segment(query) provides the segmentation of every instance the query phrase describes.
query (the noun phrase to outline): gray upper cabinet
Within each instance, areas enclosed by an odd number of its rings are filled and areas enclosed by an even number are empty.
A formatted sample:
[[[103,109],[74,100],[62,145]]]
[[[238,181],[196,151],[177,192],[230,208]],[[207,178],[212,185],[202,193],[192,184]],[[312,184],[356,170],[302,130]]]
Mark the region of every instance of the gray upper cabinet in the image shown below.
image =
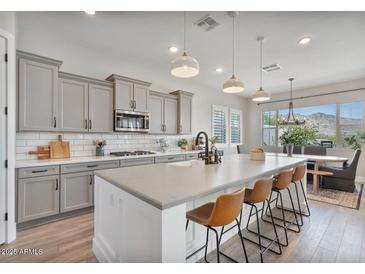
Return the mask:
[[[59,113],[59,129],[63,131],[78,131],[76,132],[88,131],[88,121],[89,117],[88,110],[89,109],[88,102],[88,83],[80,81],[59,78],[59,83],[58,95]]]
[[[191,93],[179,90],[171,93],[172,94],[177,96],[178,104],[178,126],[177,124],[179,134],[191,134],[192,132],[192,98],[193,94]]]
[[[61,174],[61,190],[60,209],[61,213],[83,208],[89,207],[93,205],[93,172],[91,171],[89,172],[85,172],[65,174]]]
[[[109,81],[114,82],[114,109],[129,111],[145,112],[149,112],[149,99],[149,88],[151,83],[146,82],[114,74],[109,76],[106,80]]]
[[[134,111],[143,112],[148,112],[148,103],[149,91],[149,87],[144,85],[136,84],[134,84]]]
[[[22,179],[18,179],[18,223],[24,222],[49,216],[54,215],[59,213],[59,175],[54,175],[52,176],[46,176]]]
[[[77,75],[69,74],[70,73],[60,72],[59,75],[58,101],[59,117],[59,129],[63,131],[84,132],[113,132],[113,86],[111,83]]]
[[[149,132],[152,134],[160,134],[164,133],[164,126],[163,128],[164,122],[164,98],[163,96],[150,93],[149,99],[150,115],[150,128]]]
[[[18,130],[30,130],[53,131],[58,129],[57,91],[58,69],[62,62],[59,61],[19,51],[17,52],[18,62],[18,85],[19,111]]]
[[[105,86],[90,84],[89,87],[89,132],[113,132],[113,88]]]
[[[177,123],[177,99],[175,98],[164,98],[164,132],[167,134],[175,134],[178,132]]]
[[[177,106],[178,102],[176,96],[169,95],[151,91],[149,98],[150,120],[150,134],[177,134],[177,117],[178,115],[177,110]]]
[[[132,110],[133,108],[133,83],[131,82],[121,81],[117,81],[114,86],[115,92],[115,100],[114,109],[127,110]]]

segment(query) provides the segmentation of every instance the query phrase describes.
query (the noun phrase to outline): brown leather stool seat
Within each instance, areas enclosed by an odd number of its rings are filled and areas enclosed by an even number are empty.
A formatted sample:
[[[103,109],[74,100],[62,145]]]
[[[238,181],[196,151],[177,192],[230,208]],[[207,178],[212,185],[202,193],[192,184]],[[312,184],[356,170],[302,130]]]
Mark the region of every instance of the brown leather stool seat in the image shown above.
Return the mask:
[[[285,170],[281,171],[278,176],[274,178],[272,190],[269,199],[270,204],[274,202],[276,203],[276,207],[281,210],[282,218],[272,216],[272,213],[268,214],[268,210],[266,208],[266,216],[270,216],[271,220],[266,220],[262,215],[262,220],[266,222],[272,223],[273,219],[278,220],[283,223],[283,225],[276,223],[277,226],[284,228],[285,235],[285,239],[286,239],[285,243],[280,244],[287,247],[289,243],[288,240],[287,230],[290,230],[299,234],[300,230],[300,226],[295,209],[290,189],[289,187],[292,181],[293,175],[293,168]],[[282,191],[287,190],[290,200],[292,208],[291,212],[293,213],[295,221],[290,222],[286,219],[283,204]],[[272,199],[274,191],[277,195],[276,198]],[[291,226],[294,225],[298,228],[296,229],[292,229]],[[280,200],[280,206],[277,204]]]
[[[211,216],[215,203],[208,203],[201,206],[186,213],[186,218],[194,222],[198,223],[202,225],[209,225],[209,217]]]
[[[242,209],[242,205],[244,200],[245,190],[244,188],[240,190],[229,194],[225,194],[221,195],[217,198],[215,203],[208,203],[201,206],[186,213],[187,222],[186,225],[186,230],[188,227],[189,221],[192,221],[198,224],[203,225],[207,227],[207,231],[205,248],[205,254],[204,258],[207,263],[207,252],[209,236],[209,230],[211,230],[215,233],[216,237],[217,253],[217,261],[220,262],[220,255],[222,255],[234,262],[238,262],[237,261],[220,251],[219,248],[221,237],[219,237],[218,232],[214,227],[223,227],[235,221],[238,228],[238,233],[240,237],[246,261],[248,263],[248,259],[239,224],[238,217]],[[187,258],[191,257],[194,253],[187,257]]]

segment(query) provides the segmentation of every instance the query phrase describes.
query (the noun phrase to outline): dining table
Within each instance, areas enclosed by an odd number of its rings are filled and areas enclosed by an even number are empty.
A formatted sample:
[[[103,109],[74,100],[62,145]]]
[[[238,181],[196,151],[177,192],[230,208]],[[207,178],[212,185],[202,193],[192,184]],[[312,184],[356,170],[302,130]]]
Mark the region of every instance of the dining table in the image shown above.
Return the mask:
[[[325,155],[321,155],[299,154],[293,154],[289,156],[285,153],[280,153],[266,152],[265,155],[270,156],[290,157],[297,158],[305,159],[307,162],[309,161],[314,163],[314,169],[312,170],[307,170],[307,173],[309,173],[313,175],[313,186],[312,191],[317,193],[319,191],[320,187],[320,183],[319,176],[332,176],[333,174],[332,172],[324,171],[319,170],[319,165],[325,163],[343,163],[349,160],[348,158],[344,157]]]

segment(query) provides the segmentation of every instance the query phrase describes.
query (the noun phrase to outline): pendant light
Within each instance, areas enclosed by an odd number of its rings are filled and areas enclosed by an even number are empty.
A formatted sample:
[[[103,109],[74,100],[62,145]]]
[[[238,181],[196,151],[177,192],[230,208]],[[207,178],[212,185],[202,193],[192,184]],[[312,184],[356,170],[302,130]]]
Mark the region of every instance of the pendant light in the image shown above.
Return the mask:
[[[182,56],[180,56],[174,59],[171,64],[171,74],[176,77],[183,78],[190,78],[195,76],[199,74],[199,65],[198,61],[194,58],[190,56],[187,55],[186,48],[186,13],[184,10],[184,48]]]
[[[256,91],[255,92],[252,98],[252,101],[257,102],[262,102],[270,100],[270,96],[262,87],[262,43],[264,39],[264,37],[260,36],[257,38],[257,42],[258,40],[260,44],[260,88]]]
[[[288,114],[286,118],[282,117],[283,118],[278,118],[278,121],[277,121],[279,125],[287,126],[288,125],[301,125],[305,124],[306,121],[304,117],[304,119],[300,119],[299,117],[294,114],[293,106],[292,93],[292,83],[294,79],[295,78],[290,78],[288,79],[290,82],[290,93],[289,110]]]
[[[230,78],[223,84],[223,92],[228,93],[238,93],[243,91],[244,89],[244,85],[235,75],[235,17],[236,17],[238,13],[236,12],[232,12],[232,23],[233,21],[232,28],[232,74]]]

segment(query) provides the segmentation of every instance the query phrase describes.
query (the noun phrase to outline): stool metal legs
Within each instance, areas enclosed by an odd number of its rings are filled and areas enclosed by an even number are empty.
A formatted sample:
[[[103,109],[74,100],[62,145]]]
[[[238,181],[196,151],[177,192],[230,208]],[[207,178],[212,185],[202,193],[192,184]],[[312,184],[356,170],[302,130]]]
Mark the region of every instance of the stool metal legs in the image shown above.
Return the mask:
[[[273,189],[270,195],[269,201],[269,205],[270,204],[275,201],[276,203],[277,208],[281,210],[281,212],[282,218],[280,218],[273,216],[271,210],[269,215],[267,209],[265,215],[271,217],[271,221],[265,219],[262,215],[262,220],[271,224],[273,219],[283,222],[283,225],[279,224],[275,225],[278,226],[284,229],[285,237],[285,243],[281,243],[281,245],[286,247],[289,244],[287,231],[290,230],[296,233],[300,233],[300,226],[295,209],[291,193],[289,188],[286,188],[288,192],[292,208],[292,212],[293,212],[295,218],[295,222],[290,222],[286,220],[285,215],[285,211],[283,207],[283,202],[281,190]],[[277,192],[277,196],[275,199],[271,200],[273,192]],[[291,229],[293,228],[289,227],[293,225],[296,225],[297,229]],[[280,197],[280,206],[278,206],[278,203]]]
[[[217,262],[220,263],[220,255],[224,256],[225,257],[233,262],[238,263],[238,261],[232,258],[226,254],[220,251],[220,249],[219,249],[222,236],[224,230],[224,226],[223,225],[221,232],[222,230],[220,237],[218,232],[215,228],[210,226],[206,226],[207,230],[206,237],[206,241],[205,246],[204,246],[200,248],[192,254],[188,255],[186,259],[190,258],[192,256],[198,252],[203,248],[205,248],[204,258],[205,262],[209,263],[208,259],[207,258],[208,247],[209,239],[209,230],[211,230],[215,233],[216,243]],[[240,228],[240,224],[237,218],[234,220],[236,221],[236,225],[238,229],[238,234],[240,238],[244,253],[247,264],[248,262],[248,258],[247,254],[242,235]],[[186,225],[186,229],[188,228],[189,220],[187,220]]]
[[[270,251],[278,255],[282,255],[282,250],[274,220],[273,218],[272,218],[272,222],[275,235],[275,238],[273,239],[261,234],[259,221],[259,217],[258,212],[261,211],[261,217],[262,217],[265,206],[265,202],[264,200],[262,209],[258,210],[256,205],[249,203],[245,203],[251,206],[251,208],[247,222],[246,226],[246,230],[249,232],[254,234],[258,236],[258,242],[252,240],[248,238],[244,237],[242,238],[250,242],[259,246],[260,254],[260,259],[263,264],[263,255],[268,251]],[[249,229],[250,218],[255,214],[256,218],[257,232]],[[265,240],[269,240],[272,242],[267,246],[263,245],[262,242],[262,238],[267,239]],[[271,248],[275,242],[278,245],[279,251],[278,251],[271,249]],[[266,201],[268,205],[268,209],[271,214],[271,209],[270,204],[268,200],[266,200]],[[252,212],[255,207],[255,211],[253,214]],[[242,213],[241,215],[240,219],[241,217],[242,219]],[[272,217],[272,213],[271,216]]]
[[[303,216],[308,217],[311,215],[310,210],[307,199],[306,193],[305,193],[302,181],[300,180],[299,182],[301,187],[303,198],[304,196],[305,203],[305,207],[302,211],[301,206],[299,199],[299,194],[298,189],[297,182],[291,182],[294,184],[296,193],[298,208],[300,210],[295,212],[298,214],[299,214],[300,220],[300,226],[303,226]],[[284,210],[289,212],[293,212],[293,211],[288,209],[284,209]],[[278,206],[276,202],[276,207],[280,209],[282,209]],[[305,213],[305,210],[309,211],[307,212],[309,213]]]

